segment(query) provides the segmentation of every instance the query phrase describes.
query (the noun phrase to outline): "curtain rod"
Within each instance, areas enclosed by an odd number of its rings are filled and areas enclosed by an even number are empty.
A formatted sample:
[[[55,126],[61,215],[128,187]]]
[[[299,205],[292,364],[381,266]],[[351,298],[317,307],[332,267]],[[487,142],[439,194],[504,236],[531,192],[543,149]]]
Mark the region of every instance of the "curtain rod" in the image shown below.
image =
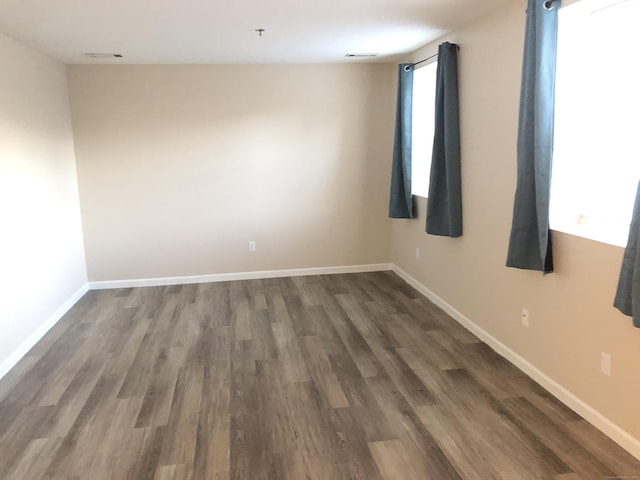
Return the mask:
[[[404,71],[408,72],[412,68],[416,66],[438,56],[437,52],[436,54],[433,55],[421,60],[414,63],[409,64],[404,67]]]
[[[438,56],[437,52],[436,54],[430,56],[426,58],[410,64],[404,66],[404,71],[408,72],[409,70],[417,65],[418,65]],[[454,44],[457,50],[459,51],[460,49],[459,45],[455,44]],[[556,0],[551,0],[554,1]]]

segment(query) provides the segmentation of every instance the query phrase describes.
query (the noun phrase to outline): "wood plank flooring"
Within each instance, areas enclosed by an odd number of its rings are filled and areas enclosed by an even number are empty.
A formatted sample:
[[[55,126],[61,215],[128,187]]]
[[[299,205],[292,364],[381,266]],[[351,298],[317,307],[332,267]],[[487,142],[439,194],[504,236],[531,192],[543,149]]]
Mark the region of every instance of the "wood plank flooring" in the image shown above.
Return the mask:
[[[382,480],[558,480],[640,478],[640,463],[549,394],[392,273],[392,272],[289,278],[89,292],[0,383],[0,479],[264,480],[349,479]]]

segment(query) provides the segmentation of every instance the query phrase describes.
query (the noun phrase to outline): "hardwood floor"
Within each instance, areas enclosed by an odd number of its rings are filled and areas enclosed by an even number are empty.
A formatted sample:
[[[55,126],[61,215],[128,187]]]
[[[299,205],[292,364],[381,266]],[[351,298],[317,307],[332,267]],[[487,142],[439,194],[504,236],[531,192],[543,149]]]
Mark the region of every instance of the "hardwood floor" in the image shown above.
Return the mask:
[[[442,480],[541,479],[558,480],[640,478],[640,463],[549,394],[392,273],[379,273],[289,278],[89,292],[0,383],[0,478],[5,480],[70,479],[194,479]]]

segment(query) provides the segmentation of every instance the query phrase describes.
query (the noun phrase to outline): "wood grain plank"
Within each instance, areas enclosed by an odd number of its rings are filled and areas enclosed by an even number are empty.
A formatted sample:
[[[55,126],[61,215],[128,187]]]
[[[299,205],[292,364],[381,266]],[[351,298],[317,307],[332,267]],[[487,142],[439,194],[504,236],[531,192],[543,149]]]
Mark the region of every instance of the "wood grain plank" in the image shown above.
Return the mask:
[[[31,480],[43,477],[57,450],[62,442],[61,438],[50,439],[41,438],[30,441],[20,456],[19,460],[10,471],[6,472],[6,478],[10,478],[16,480]]]
[[[316,385],[321,394],[326,401],[327,406],[331,408],[337,408],[348,407],[349,403],[333,370],[330,362],[322,347],[321,341],[315,336],[306,336],[302,342],[302,351],[305,355],[305,359],[311,379]]]
[[[400,478],[407,480],[439,480],[430,471],[425,461],[413,445],[404,443],[399,440],[389,440],[380,442],[373,442],[368,445],[376,462],[385,480],[396,480]]]
[[[279,322],[270,324],[278,350],[278,355],[282,360],[285,371],[286,380],[290,383],[310,381],[308,371],[305,365],[298,341],[294,331],[290,324],[285,322]]]
[[[219,480],[228,479],[230,474],[230,413],[231,391],[231,336],[230,327],[214,329],[209,329],[207,335],[203,335],[204,365],[200,409],[199,413],[193,475],[194,480]]]

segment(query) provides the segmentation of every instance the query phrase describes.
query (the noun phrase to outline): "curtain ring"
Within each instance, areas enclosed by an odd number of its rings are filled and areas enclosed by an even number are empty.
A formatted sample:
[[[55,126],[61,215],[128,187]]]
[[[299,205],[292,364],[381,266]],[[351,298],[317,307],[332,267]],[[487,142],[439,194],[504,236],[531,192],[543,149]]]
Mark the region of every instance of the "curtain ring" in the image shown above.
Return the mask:
[[[546,11],[547,10],[553,10],[554,6],[554,4],[556,0],[545,0],[543,5]]]

